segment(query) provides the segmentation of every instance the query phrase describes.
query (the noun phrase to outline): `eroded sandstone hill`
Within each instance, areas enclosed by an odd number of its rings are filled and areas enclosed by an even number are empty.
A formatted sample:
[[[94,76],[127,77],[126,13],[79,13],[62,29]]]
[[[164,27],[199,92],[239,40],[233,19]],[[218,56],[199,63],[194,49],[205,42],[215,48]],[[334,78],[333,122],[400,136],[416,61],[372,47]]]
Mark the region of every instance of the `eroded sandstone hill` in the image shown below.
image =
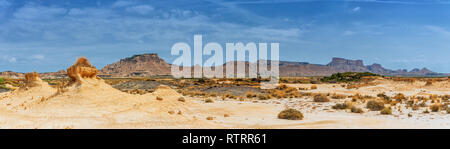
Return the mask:
[[[413,69],[410,71],[403,69],[393,70],[385,68],[379,64],[375,63],[371,65],[364,65],[363,60],[352,60],[341,58],[333,58],[331,62],[325,65],[317,64],[311,64],[307,62],[297,62],[281,61],[279,62],[280,76],[329,76],[332,74],[340,72],[370,72],[387,76],[425,76],[429,77],[440,76],[449,76],[450,74],[436,73],[426,68],[418,69]],[[143,54],[139,55],[135,55],[131,57],[122,59],[115,63],[107,65],[97,73],[102,77],[145,77],[152,76],[171,75],[171,65],[162,59],[156,54]],[[67,74],[63,69],[57,72],[41,73],[40,76],[45,79],[66,78]],[[0,72],[0,77],[15,78],[23,78],[25,73],[19,73],[8,71],[4,72]],[[224,73],[226,71],[224,65],[220,65],[217,69],[224,69]],[[248,68],[249,62],[244,62],[246,66],[246,71],[248,75]],[[230,64],[234,62],[226,62]]]
[[[145,76],[166,75],[170,75],[171,69],[171,65],[167,63],[156,54],[143,54],[141,55],[135,55],[129,58],[122,59],[118,62],[105,66],[101,71],[101,73],[106,75],[110,75],[113,77],[124,77]]]

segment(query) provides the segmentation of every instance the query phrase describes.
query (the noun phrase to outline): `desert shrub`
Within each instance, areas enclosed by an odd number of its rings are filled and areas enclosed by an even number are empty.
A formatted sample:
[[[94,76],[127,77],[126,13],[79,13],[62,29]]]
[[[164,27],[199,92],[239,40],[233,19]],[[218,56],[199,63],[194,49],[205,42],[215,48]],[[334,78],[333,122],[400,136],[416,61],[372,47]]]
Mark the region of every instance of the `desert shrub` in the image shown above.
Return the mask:
[[[427,107],[427,105],[425,101],[423,101],[418,105],[421,107]]]
[[[157,98],[156,96],[156,100],[162,101],[163,99],[163,98],[158,96]]]
[[[425,114],[431,113],[430,112],[427,108],[426,110],[422,112]]]
[[[380,111],[380,114],[384,115],[388,115],[392,114],[392,111],[390,107],[388,107],[384,108],[384,109]]]
[[[367,102],[366,108],[367,108],[373,111],[379,111],[385,108],[384,105],[384,103],[379,101],[371,100]]]
[[[352,103],[350,102],[346,102],[341,104],[339,103],[335,104],[337,105],[332,106],[332,109],[351,109],[352,107]]]
[[[376,94],[378,95],[376,96],[380,98],[387,103],[388,103],[392,101],[390,97],[388,96],[383,92],[383,93]]]
[[[302,90],[308,90],[308,88],[304,88],[300,87],[297,89]]]
[[[319,95],[315,95],[314,98],[314,102],[329,102],[330,101],[328,97],[324,95],[318,94]]]
[[[312,85],[311,88],[311,90],[317,89],[318,88],[317,85]]]
[[[214,117],[208,116],[210,117],[205,118],[208,120],[214,120]]]
[[[261,100],[268,100],[269,98],[269,96],[267,95],[260,94],[259,96],[258,94],[258,99]]]
[[[7,79],[4,78],[0,78],[0,85],[1,85],[5,84],[5,80]]]
[[[280,84],[280,85],[276,87],[276,89],[281,90],[287,89],[288,87],[288,86],[284,84]]]
[[[450,108],[447,108],[446,112],[448,113],[446,114],[450,114]]]
[[[178,101],[182,102],[185,102],[185,98],[183,97],[180,97],[179,96]]]
[[[229,117],[231,115],[227,114],[224,114],[224,117]]]
[[[206,100],[205,98],[205,103],[213,103],[215,101],[209,98],[207,98]]]
[[[340,73],[332,74],[331,76],[322,78],[321,81],[324,82],[348,82],[361,81],[362,76],[363,77],[370,76],[380,76],[378,75],[373,73],[367,72],[343,72],[345,73]]]
[[[415,110],[419,110],[419,105],[415,104],[412,106],[412,110],[417,111]]]
[[[213,92],[209,94],[211,95],[209,96],[213,97],[217,97],[217,93]]]
[[[394,99],[399,100],[406,100],[406,98],[404,94],[400,93],[396,94],[394,97]]]
[[[364,113],[364,111],[360,108],[356,107],[352,107],[351,110],[352,113]]]
[[[440,109],[440,105],[438,104],[434,104],[430,106],[431,112],[438,112]]]
[[[287,109],[282,111],[278,114],[278,118],[280,119],[297,120],[301,120],[303,119],[303,115],[300,111],[293,109]]]
[[[347,97],[344,95],[334,93],[331,97],[333,99],[344,99]]]
[[[247,98],[253,98],[257,96],[258,95],[252,92],[247,92],[246,95]]]

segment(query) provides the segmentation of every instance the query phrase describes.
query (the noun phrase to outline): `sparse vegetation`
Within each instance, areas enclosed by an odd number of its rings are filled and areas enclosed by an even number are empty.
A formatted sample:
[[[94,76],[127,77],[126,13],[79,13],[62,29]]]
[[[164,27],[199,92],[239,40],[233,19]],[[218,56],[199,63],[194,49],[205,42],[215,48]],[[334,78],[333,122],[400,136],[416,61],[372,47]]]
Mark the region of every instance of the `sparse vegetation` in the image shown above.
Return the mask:
[[[334,93],[331,97],[333,99],[345,99],[347,96],[339,94]]]
[[[330,100],[327,96],[320,94],[316,95],[314,97],[314,102],[329,102]]]
[[[351,108],[351,112],[354,113],[364,113],[364,111],[360,108],[354,106]]]
[[[258,95],[258,99],[261,100],[268,100],[269,99],[269,95],[265,95],[262,94]]]
[[[157,98],[156,96],[156,100],[161,101],[163,100],[163,98],[158,96]]]
[[[439,104],[434,104],[430,106],[431,112],[439,112],[441,107]]]
[[[351,109],[353,105],[352,104],[351,102],[347,102],[343,103],[342,104],[340,103],[335,104],[337,105],[332,106],[332,109]]]
[[[384,109],[380,111],[380,114],[385,115],[391,115],[392,113],[392,111],[390,107],[385,107]]]
[[[282,111],[278,114],[278,118],[280,119],[295,120],[302,120],[303,118],[303,114],[299,111],[295,109],[287,109]]]
[[[318,88],[317,85],[312,85],[310,89],[313,90],[317,89]]]
[[[206,98],[208,99],[205,99],[205,103],[213,103],[214,101],[214,100],[210,98]]]
[[[252,92],[247,92],[246,95],[247,98],[252,98],[257,97],[257,94],[256,94]]]
[[[183,97],[180,97],[179,96],[178,101],[182,102],[185,102],[185,98]]]
[[[379,75],[368,72],[343,72],[345,73],[340,73],[332,74],[331,76],[322,78],[321,81],[324,82],[350,82],[361,81],[362,78],[368,76],[381,76]]]
[[[385,107],[383,102],[374,100],[371,100],[367,102],[366,108],[367,108],[372,111],[379,111],[384,109]]]
[[[406,100],[407,99],[404,94],[400,93],[396,94],[394,97],[394,99],[402,101],[400,100]]]

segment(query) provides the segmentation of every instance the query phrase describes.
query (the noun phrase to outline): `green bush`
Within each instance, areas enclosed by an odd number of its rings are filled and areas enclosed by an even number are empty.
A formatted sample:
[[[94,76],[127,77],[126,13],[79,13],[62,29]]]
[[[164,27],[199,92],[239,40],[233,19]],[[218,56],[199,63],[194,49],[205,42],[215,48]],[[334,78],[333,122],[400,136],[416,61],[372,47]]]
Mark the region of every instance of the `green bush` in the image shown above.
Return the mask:
[[[345,73],[340,73],[332,74],[331,76],[322,78],[321,81],[324,82],[349,82],[360,81],[362,77],[369,76],[381,76],[376,74],[368,72],[343,72]]]
[[[391,108],[386,107],[385,109],[384,107],[384,109],[380,111],[380,114],[384,115],[388,115],[392,114],[392,112]]]
[[[303,115],[300,111],[293,109],[287,109],[282,111],[278,114],[278,118],[280,119],[295,120],[301,120],[303,119]]]
[[[367,108],[373,111],[379,111],[384,109],[385,107],[384,108],[384,103],[379,101],[371,100],[367,102],[366,108]]]
[[[7,79],[1,78],[0,79],[0,85],[1,85],[5,84],[5,80]]]

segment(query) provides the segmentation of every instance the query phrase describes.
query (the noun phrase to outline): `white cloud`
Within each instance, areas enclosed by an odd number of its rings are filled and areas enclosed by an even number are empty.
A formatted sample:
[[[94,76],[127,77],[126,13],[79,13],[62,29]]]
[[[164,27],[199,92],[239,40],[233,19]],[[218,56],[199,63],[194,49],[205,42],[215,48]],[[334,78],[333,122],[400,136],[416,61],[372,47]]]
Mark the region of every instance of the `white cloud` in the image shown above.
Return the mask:
[[[347,30],[348,31],[344,31],[343,35],[346,36],[348,36],[356,34],[356,32]]]
[[[4,55],[1,57],[0,56],[0,60],[5,61],[11,63],[16,63],[17,61],[16,57],[12,56]]]
[[[0,8],[6,8],[10,6],[12,4],[7,0],[0,0]]]
[[[142,15],[148,14],[149,13],[154,10],[154,7],[153,7],[149,5],[138,5],[140,6],[135,6],[126,8],[126,11],[136,13]]]
[[[54,17],[59,15],[63,15],[66,13],[67,9],[58,7],[51,7],[41,6],[29,5],[29,4],[17,10],[13,15],[15,17],[19,19],[49,19],[54,18]]]
[[[353,7],[352,12],[358,12],[362,9],[358,6],[354,8]]]
[[[439,34],[445,36],[450,37],[450,31],[447,30],[441,27],[431,25],[427,25],[426,27],[425,25],[425,28],[431,31]]]
[[[38,60],[44,60],[45,58],[45,56],[41,54],[37,54],[30,57],[33,59]]]
[[[112,4],[112,7],[122,7],[129,6],[134,4],[134,2],[130,1],[119,0],[117,1]]]

